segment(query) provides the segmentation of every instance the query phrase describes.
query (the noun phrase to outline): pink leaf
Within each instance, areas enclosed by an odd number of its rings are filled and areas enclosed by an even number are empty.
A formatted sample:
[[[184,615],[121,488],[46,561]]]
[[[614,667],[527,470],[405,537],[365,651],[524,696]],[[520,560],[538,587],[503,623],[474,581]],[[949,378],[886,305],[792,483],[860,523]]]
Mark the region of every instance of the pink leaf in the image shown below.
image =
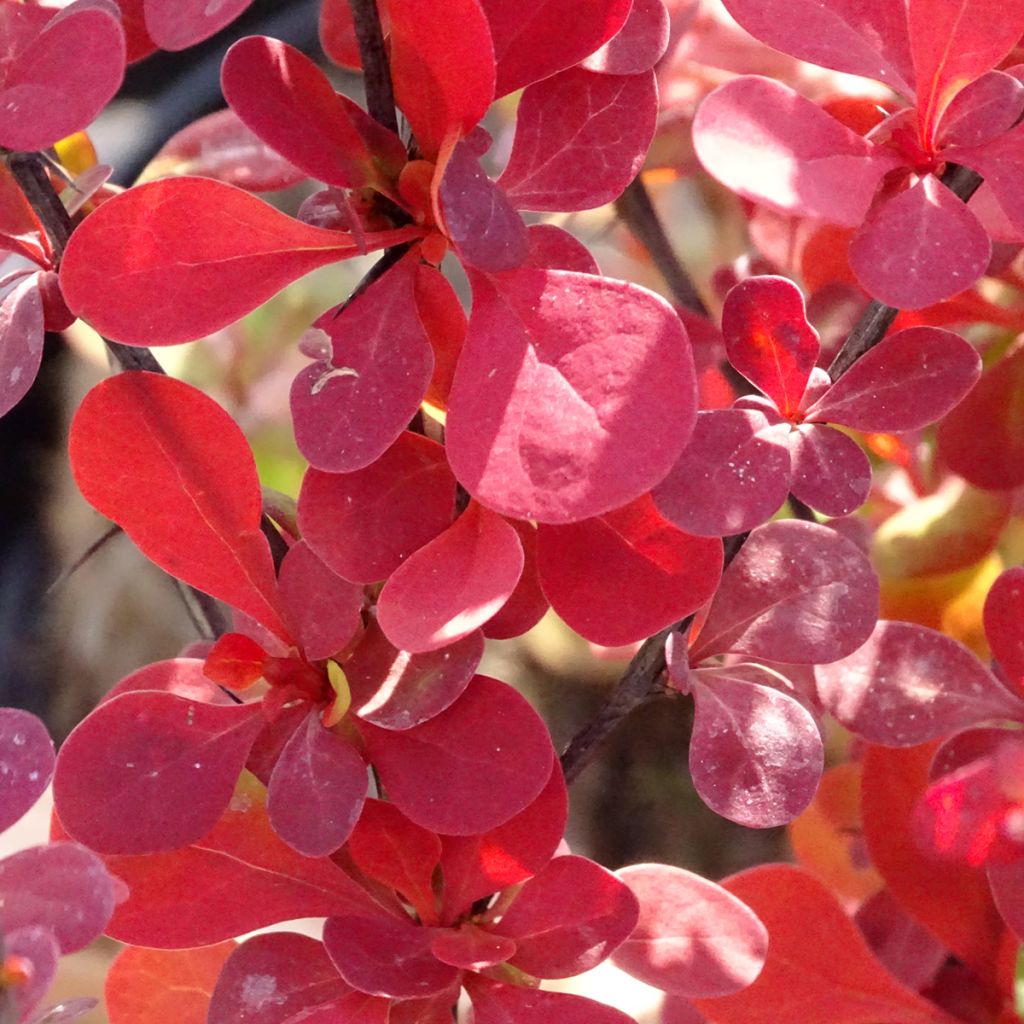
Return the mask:
[[[327,856],[340,848],[349,836],[359,815],[367,789],[366,763],[349,740],[324,728],[317,710],[310,710],[304,724],[297,729],[285,745],[270,778],[267,801],[267,810],[274,829],[293,849],[307,857]]]
[[[114,376],[93,388],[80,405],[70,428],[69,451],[74,478],[83,495],[97,510],[122,526],[142,552],[165,571],[243,611],[281,637],[288,636],[277,610],[277,587],[268,543],[260,531],[261,492],[250,447],[236,424],[221,407],[196,388],[162,374],[138,372]]]
[[[818,334],[808,323],[802,294],[790,281],[779,277],[753,277],[735,286],[727,295],[722,313],[722,330],[728,358],[734,367],[774,402],[783,416],[791,418],[798,410],[820,350]]]
[[[412,821],[433,831],[455,835],[471,835],[491,830],[521,812],[541,791],[550,777],[551,743],[545,724],[525,700],[509,686],[479,675],[456,703],[432,719],[412,729],[389,733],[364,724],[360,727],[372,762],[389,796]]]
[[[445,165],[439,188],[439,195],[445,230],[462,260],[482,271],[491,272],[510,270],[522,264],[526,258],[529,246],[526,226],[503,190],[488,177],[466,143],[460,142],[455,145]]]
[[[497,63],[496,98],[547,78],[576,64],[614,37],[626,22],[632,6],[631,0],[594,0],[582,7],[577,0],[527,0],[511,8],[505,0],[480,0],[488,19]]]
[[[816,510],[828,516],[837,517],[848,515],[861,506],[868,497],[872,480],[870,463],[860,446],[850,437],[830,427],[806,422],[790,434],[788,439],[792,466],[791,491],[797,498]]]
[[[910,53],[906,16],[903,6],[884,0],[761,0],[725,0],[726,9],[747,32],[776,50],[827,68],[876,79],[909,97],[913,96],[914,73]]]
[[[474,305],[465,344],[451,392],[446,437],[449,460],[459,480],[479,501],[513,518],[559,523],[578,521],[624,505],[663,479],[689,439],[696,413],[696,385],[690,349],[678,318],[664,300],[636,286],[576,272],[524,269],[492,277],[473,273]]]
[[[43,352],[44,330],[44,310],[39,288],[40,273],[27,276],[5,295],[0,303],[0,416],[4,415],[22,399],[36,379]]]
[[[669,13],[662,0],[634,0],[627,21],[615,36],[607,43],[581,62],[581,66],[591,71],[612,75],[634,75],[652,69],[664,54],[669,44],[671,27]]]
[[[231,799],[238,776],[263,721],[258,706],[219,706],[192,701],[165,692],[129,692],[99,706],[75,729],[62,746],[53,783],[56,809],[68,834],[105,853],[142,853],[176,849],[200,838],[212,828]]]
[[[72,133],[86,128],[121,87],[125,63],[125,37],[114,9],[88,0],[67,5],[47,21],[42,31],[6,44],[0,102],[0,145],[15,150],[43,150]]]
[[[984,179],[984,187],[995,201],[1005,231],[1007,220],[1015,235],[1024,232],[1024,197],[1018,187],[1021,162],[1024,158],[1024,126],[1018,126],[983,144],[969,147],[961,145],[949,149],[948,156],[980,173]]]
[[[341,976],[356,989],[367,994],[399,999],[418,998],[447,990],[457,982],[461,972],[456,968],[443,963],[434,956],[430,949],[432,930],[415,924],[410,920],[380,914],[375,916],[338,916],[329,918],[324,928],[324,945]]]
[[[694,537],[678,529],[660,515],[648,494],[623,507],[595,518],[560,526],[541,525],[538,532],[538,563],[544,591],[559,615],[584,638],[605,646],[617,646],[641,640],[696,610],[713,596],[721,577],[722,547],[718,539]]]
[[[344,667],[352,695],[352,712],[364,720],[383,729],[403,730],[419,725],[445,710],[461,695],[472,678],[483,654],[484,644],[480,633],[475,631],[456,643],[428,652],[415,654],[393,647],[375,620],[371,620],[361,641]]]
[[[312,661],[327,658],[344,649],[362,627],[363,588],[340,577],[330,570],[303,540],[292,545],[282,562],[279,579],[281,596],[289,622],[306,658]]]
[[[225,55],[221,70],[221,84],[225,100],[247,126],[276,151],[315,180],[349,189],[377,185],[385,187],[391,171],[396,178],[407,158],[401,139],[375,122],[352,101],[336,92],[323,72],[305,55],[282,41],[260,36],[248,36],[235,43]]]
[[[590,969],[607,958],[631,933],[637,922],[638,904],[631,890],[610,872],[592,861],[579,856],[562,856],[554,859],[538,874],[527,882],[494,928],[502,935],[516,940],[517,950],[510,963],[532,976],[542,978],[569,977]]]
[[[879,203],[850,243],[849,262],[861,285],[876,299],[898,308],[917,309],[934,304],[970,287],[984,273],[991,254],[991,243],[981,224],[965,204],[935,178],[928,175],[897,196]]]
[[[861,224],[883,175],[898,164],[897,157],[873,148],[871,144],[785,85],[757,76],[743,76],[717,89],[702,104],[693,125],[696,154],[708,172],[737,194],[787,213],[816,218],[852,228]]]
[[[526,261],[529,266],[542,269],[569,270],[600,277],[600,270],[594,257],[584,244],[568,231],[553,224],[541,223],[530,225],[527,229],[529,244],[529,250]]]
[[[499,182],[516,208],[543,211],[569,211],[591,209],[616,199],[639,171],[654,134],[657,111],[657,89],[653,73],[616,75],[600,74],[576,67],[529,87],[524,93],[518,110],[512,152]]]
[[[859,430],[874,432],[900,432],[920,429],[942,418],[964,398],[978,380],[981,372],[981,361],[973,346],[952,332],[926,326],[906,329],[886,337],[857,361],[837,382],[806,410],[805,420],[812,422],[834,422]]]
[[[433,369],[433,354],[429,339],[415,311],[413,288],[417,260],[407,258],[396,265],[352,300],[323,314],[313,325],[329,334],[333,351],[329,361],[313,363],[296,377],[290,394],[296,441],[300,450],[315,468],[331,472],[349,472],[362,469],[380,457],[400,436],[425,395]]]
[[[480,976],[474,976],[468,980],[467,987],[472,1001],[475,1024],[635,1024],[632,1018],[614,1008],[581,996],[491,982]]]
[[[501,609],[483,627],[484,635],[489,639],[506,639],[522,635],[535,626],[549,609],[549,602],[542,588],[538,567],[537,542],[538,531],[532,524],[513,520],[508,522],[518,535],[524,553],[524,568],[516,587]]]
[[[207,0],[182,0],[171,7],[160,0],[145,0],[145,23],[149,34],[159,48],[172,51],[183,50],[213,35],[240,15],[253,0],[225,0],[212,4]]]
[[[1024,85],[1012,75],[999,71],[989,71],[968,84],[955,95],[942,116],[938,134],[943,148],[958,146],[982,146],[1011,129],[1024,109]]]
[[[310,270],[366,252],[348,233],[311,227],[291,218],[244,191],[209,179],[184,177],[159,180],[135,187],[103,203],[73,234],[61,265],[61,287],[68,306],[105,336],[131,344],[173,344],[202,337],[233,322]],[[407,228],[366,234],[363,240],[369,248],[387,247],[422,235],[420,228]]]
[[[720,537],[745,532],[767,521],[784,504],[789,488],[790,456],[786,441],[791,429],[787,423],[771,424],[761,411],[743,409],[723,409],[699,413],[691,442],[666,478],[653,490],[652,495],[660,512],[680,528],[698,536]]]
[[[45,790],[53,774],[55,759],[53,743],[43,723],[29,712],[13,708],[0,708],[0,834],[13,825],[33,806]]]
[[[327,565],[344,578],[366,584],[388,577],[408,556],[441,534],[452,523],[455,507],[455,479],[448,465],[442,445],[419,435],[406,432],[374,462],[359,470],[342,474],[328,474],[315,469],[307,470],[298,501],[299,524],[304,538]]]
[[[683,869],[660,864],[641,864],[620,869],[617,873],[637,897],[640,907],[640,921],[626,942],[612,955],[615,964],[641,981],[673,994],[697,997],[723,996],[751,985],[763,967],[770,936],[754,912],[721,886]]]
[[[717,669],[701,669],[690,676],[695,703],[695,716],[689,752],[690,773],[698,793],[710,808],[725,818],[751,828],[771,827],[789,823],[808,806],[817,788],[824,765],[822,737],[815,719],[798,701],[778,689],[770,671],[751,665]]]
[[[84,948],[103,932],[114,908],[115,898],[114,882],[101,860],[89,849],[72,842],[55,842],[27,849],[0,860],[0,902],[4,906],[4,931],[33,926],[43,926],[53,933],[63,955]]]
[[[445,532],[412,555],[389,578],[378,598],[378,621],[385,635],[396,647],[415,653],[436,650],[466,637],[493,616],[515,590],[524,566],[523,550],[516,531],[498,515],[474,502]]]
[[[54,982],[57,972],[60,950],[50,929],[40,926],[31,926],[13,929],[5,928],[2,947],[6,962],[20,965],[27,975],[25,980],[5,986],[5,994],[12,996],[15,1008],[14,1021],[29,1021],[31,1012],[41,1001]],[[6,1005],[0,1000],[0,1011]]]
[[[1024,713],[1024,703],[1010,694],[961,643],[933,630],[913,623],[882,621],[864,645],[842,660],[816,667],[819,698],[826,709],[847,728],[868,741],[891,746],[913,746],[964,727],[996,718],[1019,719]]]
[[[865,555],[851,542],[824,526],[791,520],[768,523],[753,532],[727,570],[691,656],[693,663],[715,653],[738,652],[785,663],[810,664],[835,660],[855,650],[868,638],[878,616],[878,581]]]
[[[984,608],[984,623],[985,633],[994,659],[1015,693],[1024,695],[1024,567],[1018,566],[1005,570],[994,582],[986,598]]]
[[[285,1024],[298,1012],[341,997],[351,991],[338,973],[321,942],[307,936],[286,932],[254,936],[238,946],[222,969],[210,1001],[207,1024]]]

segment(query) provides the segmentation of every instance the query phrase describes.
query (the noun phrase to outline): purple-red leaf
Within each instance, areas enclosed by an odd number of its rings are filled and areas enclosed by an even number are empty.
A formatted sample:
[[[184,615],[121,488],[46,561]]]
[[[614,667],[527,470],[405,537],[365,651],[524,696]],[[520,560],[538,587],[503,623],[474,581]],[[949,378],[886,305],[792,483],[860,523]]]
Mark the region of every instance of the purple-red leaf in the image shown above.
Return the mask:
[[[762,412],[751,409],[724,409],[699,412],[690,443],[668,475],[651,493],[661,514],[682,529],[697,536],[718,537],[745,532],[769,520],[784,502],[789,489],[790,457],[787,440],[791,427],[785,423],[770,424]]]
[[[314,709],[286,743],[270,777],[267,799],[267,811],[275,831],[289,846],[307,857],[324,857],[341,847],[351,832],[359,815],[367,789],[366,763],[349,740],[323,728],[318,711]]]
[[[37,717],[23,710],[12,708],[0,708],[0,834],[14,824],[34,805],[46,788],[53,773],[55,759],[53,742],[44,725]]]
[[[837,517],[848,515],[861,506],[868,497],[872,480],[870,463],[864,452],[853,439],[837,430],[820,424],[804,423],[788,436],[792,475],[789,488],[797,498],[814,509],[828,516]]]
[[[290,394],[296,441],[303,454],[315,468],[330,472],[349,472],[369,466],[398,439],[424,397],[433,371],[433,353],[430,341],[416,312],[413,288],[417,260],[404,259],[349,302],[322,315],[313,325],[330,335],[332,351],[331,359],[311,364],[296,377]]]
[[[786,663],[811,664],[835,660],[855,650],[868,638],[877,619],[879,602],[878,581],[865,555],[853,543],[827,527],[793,520],[768,523],[753,532],[729,567],[696,642],[693,663],[713,654],[735,652]]]
[[[696,610],[713,596],[721,576],[723,549],[718,539],[691,536],[662,518],[648,494],[624,507],[581,522],[556,526],[541,524],[538,533],[538,564],[544,591],[556,611],[573,629],[592,642],[607,646],[618,646],[641,640]]]
[[[859,430],[874,432],[900,432],[919,429],[939,420],[953,409],[973,387],[981,374],[981,360],[972,345],[952,332],[924,326],[900,331],[885,338],[863,356],[820,398],[806,410],[805,419],[811,422],[834,422]]]
[[[986,598],[983,615],[985,632],[994,659],[1016,694],[1024,694],[1024,567],[1016,566],[1003,572],[992,585]]]
[[[221,0],[215,4],[205,0],[182,0],[170,6],[160,0],[145,0],[145,22],[146,28],[154,43],[162,49],[173,51],[185,49],[213,35],[240,15],[253,0]]]
[[[576,67],[531,86],[524,93],[518,109],[512,152],[499,182],[516,208],[543,211],[570,211],[591,209],[616,199],[639,171],[654,133],[657,111],[657,90],[653,73],[615,75],[600,74]]]
[[[779,683],[769,670],[753,665],[699,670],[690,674],[690,687],[695,699],[695,714],[689,753],[690,772],[697,792],[708,806],[723,817],[754,829],[788,824],[811,803],[825,764],[822,737],[816,722],[803,705],[777,687]]]
[[[472,1001],[475,1024],[635,1024],[633,1019],[617,1009],[584,997],[566,993],[491,982],[480,976],[474,976],[468,979],[467,987]]]
[[[617,34],[603,46],[581,62],[581,66],[591,71],[612,75],[634,75],[652,69],[664,54],[669,43],[671,29],[670,16],[663,0],[633,0],[628,18]]]
[[[83,400],[70,427],[69,452],[74,477],[83,495],[97,510],[120,525],[147,557],[171,574],[250,615],[279,636],[288,636],[277,610],[277,591],[269,545],[260,531],[261,493],[251,450],[239,427],[220,406],[198,389],[170,377],[154,373],[136,372],[117,375],[95,386]]]
[[[484,676],[478,676],[455,703],[432,719],[409,730],[387,732],[362,723],[361,728],[371,760],[390,799],[414,822],[436,832],[455,835],[471,835],[496,828],[524,809],[542,791],[551,774],[551,743],[546,726],[526,700],[509,686]]]
[[[743,76],[717,89],[702,103],[694,122],[694,141],[697,155],[707,171],[737,194],[790,214],[820,219],[851,228],[861,224],[883,175],[899,163],[896,157],[875,147],[811,102],[781,83],[757,76]]]
[[[235,321],[299,277],[315,268],[422,235],[421,229],[411,227],[363,235],[364,248],[350,234],[307,226],[246,192],[210,179],[184,177],[159,180],[133,188],[101,205],[72,235],[61,266],[61,287],[68,307],[107,337],[134,345],[173,344],[200,338]]]
[[[524,554],[517,533],[502,517],[475,502],[442,534],[412,555],[390,576],[377,601],[378,623],[390,642],[398,648],[415,653],[433,651],[463,639],[490,619],[513,593],[524,568]]]
[[[16,963],[27,976],[23,981],[5,986],[5,991],[12,996],[16,1010],[13,1021],[28,1021],[32,1010],[37,1006],[51,986],[56,976],[60,949],[50,929],[42,926],[30,926],[5,930],[2,945],[6,963]],[[0,1001],[0,1012],[5,1007]]]
[[[754,912],[724,888],[684,869],[660,864],[640,864],[620,869],[616,874],[630,887],[640,904],[640,921],[625,943],[612,955],[616,965],[640,980],[672,994],[694,997],[712,997],[730,994],[751,985],[763,967],[770,936]]]
[[[63,825],[71,836],[104,853],[144,853],[176,849],[202,837],[212,828],[229,802],[251,746],[264,720],[257,706],[219,706],[188,700],[169,693],[141,691],[126,693],[97,707],[72,733],[62,746],[54,781],[54,800]]]
[[[553,224],[541,223],[530,225],[527,230],[529,243],[529,251],[526,262],[529,266],[542,269],[569,270],[600,277],[600,269],[590,250],[570,232]]]
[[[31,274],[15,285],[0,302],[0,416],[4,415],[22,399],[36,378],[42,357],[44,334],[44,308],[39,288],[40,274]]]
[[[457,477],[479,501],[513,518],[559,523],[578,521],[624,505],[663,479],[689,439],[696,413],[696,384],[691,350],[678,317],[662,299],[639,287],[581,273],[524,268],[492,277],[473,273],[474,301],[468,332],[451,393],[446,436],[448,455]]]
[[[934,304],[970,287],[985,271],[991,255],[991,245],[988,235],[975,216],[953,192],[931,175],[927,175],[910,188],[894,197],[879,203],[849,244],[849,262],[859,282],[871,296],[887,304],[901,308],[917,309]]]
[[[1024,108],[1024,84],[1011,75],[1000,71],[989,71],[963,88],[955,95],[943,114],[939,128],[940,141],[944,148],[956,146],[983,146],[1013,127]]]
[[[999,718],[1022,719],[1024,703],[1009,693],[960,642],[935,631],[913,623],[882,621],[864,645],[842,660],[816,667],[818,694],[823,706],[848,729],[868,741],[893,746],[914,746],[964,727]]]
[[[538,623],[549,608],[549,602],[543,591],[538,571],[538,529],[529,523],[510,519],[509,524],[516,531],[523,549],[524,559],[524,569],[516,587],[501,609],[483,627],[484,635],[489,639],[506,639],[522,635]]]

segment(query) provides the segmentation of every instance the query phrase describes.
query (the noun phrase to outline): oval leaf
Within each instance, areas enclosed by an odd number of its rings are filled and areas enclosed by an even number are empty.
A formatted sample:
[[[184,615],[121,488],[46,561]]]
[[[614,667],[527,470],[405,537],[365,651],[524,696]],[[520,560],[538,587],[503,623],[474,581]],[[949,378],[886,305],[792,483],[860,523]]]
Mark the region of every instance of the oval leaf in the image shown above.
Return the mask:
[[[984,606],[984,628],[993,656],[1005,678],[1009,681],[1015,693],[1024,695],[1024,567],[1018,566],[1005,570],[991,587]]]
[[[860,446],[852,438],[828,426],[804,423],[788,437],[792,470],[791,491],[798,499],[827,516],[840,517],[852,513],[864,503],[870,491],[872,479],[870,462]]]
[[[472,1002],[475,1024],[548,1024],[634,1024],[633,1018],[612,1007],[581,996],[560,992],[490,982],[480,976],[472,976],[467,986]]]
[[[216,3],[211,3],[207,0],[182,0],[171,7],[158,0],[145,0],[145,20],[146,28],[154,43],[162,49],[173,51],[185,49],[213,35],[240,15],[253,0],[220,0]]]
[[[662,0],[634,0],[629,15],[624,25],[610,41],[580,63],[582,67],[592,71],[610,75],[634,75],[652,69],[664,54],[670,42],[671,24],[669,12]]]
[[[45,726],[40,719],[26,711],[12,708],[0,708],[0,834],[13,825],[33,806],[45,790],[53,773],[55,760],[54,745]]]
[[[0,305],[0,416],[5,415],[24,397],[36,378],[43,354],[44,326],[44,309],[39,287],[40,274],[32,274],[16,284],[4,297]]]

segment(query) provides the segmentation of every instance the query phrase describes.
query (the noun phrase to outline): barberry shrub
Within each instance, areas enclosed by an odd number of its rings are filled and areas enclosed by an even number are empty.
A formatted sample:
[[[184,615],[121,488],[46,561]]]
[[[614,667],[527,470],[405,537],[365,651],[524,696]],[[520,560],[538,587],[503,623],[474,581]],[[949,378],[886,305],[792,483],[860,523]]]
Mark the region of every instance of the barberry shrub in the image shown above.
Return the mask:
[[[59,957],[104,932],[125,944],[106,981],[111,1024],[442,1024],[629,1024],[623,1009],[551,985],[607,962],[661,992],[661,1024],[1006,1024],[1019,1019],[1024,906],[1024,580],[1020,488],[1024,487],[1023,210],[1023,4],[1017,0],[725,0],[726,13],[699,0],[321,0],[319,33],[327,60],[364,75],[366,108],[336,91],[321,61],[265,35],[236,40],[220,66],[224,108],[169,138],[138,185],[116,189],[84,131],[119,88],[126,62],[208,39],[250,5],[159,0],[0,1],[0,246],[15,259],[0,308],[0,413],[24,397],[40,364],[44,334],[81,320],[103,338],[118,370],[86,394],[71,422],[68,459],[81,495],[181,586],[201,631],[180,657],[143,666],[119,681],[55,752],[42,724],[22,710],[0,709],[0,829],[22,817],[53,777],[52,843],[0,861],[0,1024],[68,1021],[89,1009],[84,1000],[40,1010]],[[621,720],[652,700],[693,700],[687,771],[710,810],[748,829],[788,826],[794,863],[759,865],[717,882],[670,864],[599,865],[564,842],[571,785]],[[308,323],[287,402],[305,476],[293,495],[262,488],[250,442],[233,415],[205,391],[164,372],[151,347],[203,342],[312,270],[378,252],[361,283]],[[630,658],[606,703],[562,751],[517,683],[480,673],[487,641],[520,638],[551,613],[608,657]],[[685,223],[666,228],[653,201],[674,193],[708,197],[706,227],[745,245],[690,275],[673,248],[697,256]],[[606,274],[572,231],[584,212],[619,233],[636,275],[659,271],[668,295]],[[317,184],[290,214],[259,196],[310,181]],[[280,928],[302,917],[320,922],[311,933]]]

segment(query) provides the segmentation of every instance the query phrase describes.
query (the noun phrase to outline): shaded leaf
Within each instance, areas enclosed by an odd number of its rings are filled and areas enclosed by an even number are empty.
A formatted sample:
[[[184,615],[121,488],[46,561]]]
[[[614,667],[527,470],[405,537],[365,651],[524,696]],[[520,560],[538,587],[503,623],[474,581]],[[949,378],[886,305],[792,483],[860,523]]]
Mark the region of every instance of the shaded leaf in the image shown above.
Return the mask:
[[[984,622],[986,637],[991,648],[993,658],[997,663],[1000,671],[1018,695],[1024,695],[1024,567],[1018,566],[1007,569],[1000,575],[989,591],[984,607]]]
[[[581,66],[591,71],[614,75],[633,75],[652,69],[664,54],[669,44],[671,27],[669,13],[662,0],[633,0],[628,18],[617,34],[603,46],[581,62]]]
[[[54,745],[43,722],[29,712],[14,708],[0,708],[0,834],[13,825],[34,805],[48,785],[53,773],[55,760]]]
[[[943,147],[984,145],[1012,128],[1024,109],[1024,85],[1011,75],[1000,71],[990,71],[970,82],[954,95],[941,118],[938,134]]]
[[[523,549],[524,565],[519,581],[509,598],[498,612],[483,625],[483,633],[489,639],[506,639],[522,635],[538,623],[549,608],[549,602],[543,591],[538,569],[537,540],[538,531],[532,524],[512,519],[509,524],[516,532]]]
[[[600,277],[600,270],[594,257],[586,246],[568,231],[554,224],[540,223],[529,225],[527,229],[529,244],[529,251],[526,262],[529,266],[547,269],[571,270]]]
[[[319,30],[320,43],[326,55],[336,64],[345,69],[354,70],[361,70],[361,58],[355,33],[353,15],[348,0],[324,0],[320,7]],[[383,23],[386,19],[386,9],[379,11]]]
[[[481,928],[470,921],[462,923],[458,928],[438,929],[432,938],[431,949],[434,955],[444,963],[460,968],[480,971],[506,962],[515,954],[517,947],[514,941]]]
[[[0,301],[0,416],[5,415],[24,397],[35,380],[42,359],[44,335],[44,308],[39,288],[40,274],[31,274],[15,285]]]
[[[866,500],[870,491],[872,478],[869,460],[857,442],[839,431],[820,424],[804,423],[788,436],[792,473],[790,488],[793,494],[812,508],[828,516],[837,517],[848,515],[860,507]]]
[[[497,984],[479,976],[473,976],[466,985],[471,997],[476,1024],[634,1024],[633,1019],[617,1009],[581,996],[518,986]]]

